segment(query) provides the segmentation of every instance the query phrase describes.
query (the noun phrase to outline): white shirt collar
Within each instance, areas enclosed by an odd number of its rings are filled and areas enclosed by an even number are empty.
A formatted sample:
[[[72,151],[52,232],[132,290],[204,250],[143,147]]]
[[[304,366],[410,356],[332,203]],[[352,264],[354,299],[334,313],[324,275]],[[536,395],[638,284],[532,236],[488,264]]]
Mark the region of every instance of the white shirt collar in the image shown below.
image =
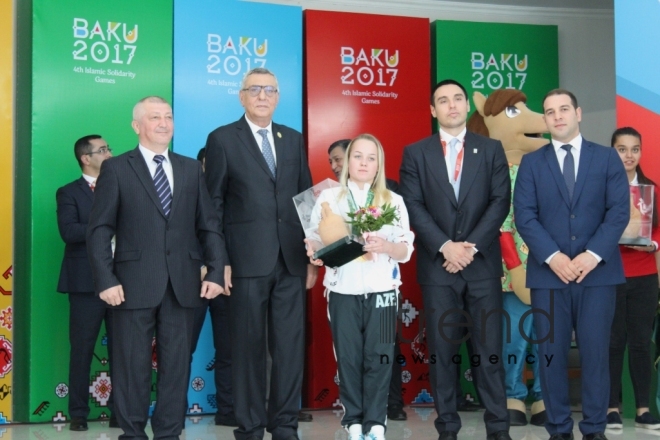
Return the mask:
[[[636,172],[635,175],[633,179],[630,183],[630,185],[639,185],[638,176],[638,175]]]
[[[459,143],[463,143],[467,130],[465,127],[460,133],[456,136],[451,135],[441,129],[439,130],[441,140],[444,140],[447,145],[448,145],[453,138],[454,138],[458,139]]]
[[[91,184],[95,182],[97,178],[87,175],[83,173],[82,176],[86,181],[89,184]]]
[[[371,188],[371,185],[365,184],[363,189],[360,189],[358,185],[354,182],[352,180],[348,179],[347,181],[347,185],[348,187],[351,191],[366,192]]]
[[[268,125],[265,127],[261,127],[255,124],[249,119],[247,115],[245,115],[245,119],[247,122],[251,130],[254,134],[255,136],[259,134],[258,131],[262,129],[266,129],[272,136],[272,121],[270,121]]]
[[[552,139],[552,144],[554,148],[556,153],[560,150],[563,145],[569,144],[579,152],[581,148],[582,140],[583,140],[581,134],[579,134],[573,139],[567,143],[563,143],[558,141],[554,139]]]
[[[153,161],[154,157],[154,156],[158,154],[154,152],[139,144],[139,149],[147,163],[151,163]],[[168,154],[170,149],[166,149],[163,153],[159,153],[165,157],[165,161],[169,163],[169,158]]]

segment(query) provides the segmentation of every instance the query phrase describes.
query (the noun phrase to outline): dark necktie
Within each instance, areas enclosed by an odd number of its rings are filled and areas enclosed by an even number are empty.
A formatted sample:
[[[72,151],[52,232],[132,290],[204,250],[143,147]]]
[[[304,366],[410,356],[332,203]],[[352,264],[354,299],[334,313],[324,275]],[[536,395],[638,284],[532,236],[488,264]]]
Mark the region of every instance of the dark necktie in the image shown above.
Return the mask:
[[[157,164],[157,167],[153,179],[157,194],[163,208],[166,217],[168,217],[171,209],[172,195],[168,179],[163,168],[163,162],[165,158],[163,155],[155,155],[153,159]]]
[[[270,143],[267,136],[268,130],[264,129],[261,129],[256,132],[261,135],[263,139],[262,144],[262,153],[269,168],[271,172],[274,177],[276,176],[276,169],[275,160]]]
[[[571,145],[564,145],[560,147],[566,151],[566,155],[564,159],[563,170],[563,176],[568,190],[569,198],[572,199],[574,189],[575,185],[575,167],[574,158],[571,152]]]

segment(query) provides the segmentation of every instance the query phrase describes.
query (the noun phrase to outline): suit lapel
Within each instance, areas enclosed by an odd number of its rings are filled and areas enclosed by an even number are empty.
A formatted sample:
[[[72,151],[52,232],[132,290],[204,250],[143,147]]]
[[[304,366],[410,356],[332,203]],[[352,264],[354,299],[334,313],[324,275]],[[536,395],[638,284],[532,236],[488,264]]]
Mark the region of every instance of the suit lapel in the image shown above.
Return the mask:
[[[94,194],[85,178],[81,177],[78,181],[78,184],[82,192],[93,202],[93,198]]]
[[[593,155],[593,147],[589,142],[583,139],[581,147],[579,163],[576,183],[572,200],[572,204],[574,205],[578,199],[586,183],[588,172]]]
[[[239,138],[261,167],[274,181],[275,179],[267,164],[252,132],[244,117],[239,122],[237,126],[237,133]],[[277,141],[276,143],[276,149],[277,147]]]
[[[173,180],[175,180],[174,188],[173,193],[172,208],[170,212],[170,219],[174,212],[181,197],[182,191],[185,186],[186,177],[187,177],[184,171],[182,160],[182,158],[175,153],[169,152],[168,156],[171,162],[173,174]]]
[[[558,160],[557,155],[552,144],[548,144],[545,148],[545,157],[551,173],[555,181],[566,204],[570,207],[570,200],[568,192],[564,178],[560,168]]]
[[[283,163],[285,155],[285,144],[286,140],[281,137],[282,135],[279,126],[272,122],[271,128],[272,127],[275,151],[276,155],[276,182],[281,174],[282,173],[277,173],[277,163]],[[264,161],[265,164],[265,158]]]
[[[129,163],[137,175],[142,184],[152,200],[157,207],[163,217],[165,217],[165,214],[155,188],[152,176],[138,147],[129,153]]]
[[[426,161],[430,165],[429,169],[437,181],[440,187],[447,197],[456,208],[457,202],[453,188],[449,181],[444,154],[440,141],[439,133],[435,133],[430,139],[423,151],[424,157]]]
[[[484,148],[471,133],[468,131],[465,136],[463,160],[461,175],[461,179],[459,191],[459,198],[458,205],[461,205],[467,196],[469,190],[475,179],[476,175],[484,156]]]

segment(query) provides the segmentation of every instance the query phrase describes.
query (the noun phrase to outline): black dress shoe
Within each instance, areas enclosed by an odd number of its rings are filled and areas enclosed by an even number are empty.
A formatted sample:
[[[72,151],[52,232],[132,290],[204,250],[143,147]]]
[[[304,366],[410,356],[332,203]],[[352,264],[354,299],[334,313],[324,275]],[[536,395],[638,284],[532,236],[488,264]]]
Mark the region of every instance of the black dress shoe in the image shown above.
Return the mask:
[[[530,419],[530,423],[535,426],[541,426],[541,427],[545,426],[545,424],[547,420],[547,415],[546,411],[542,411],[542,412],[535,414],[532,415]]]
[[[389,420],[398,421],[406,421],[407,419],[407,415],[406,413],[401,406],[392,406],[394,407],[389,407],[387,411],[387,417]]]
[[[121,426],[119,426],[117,418],[113,415],[111,415],[111,416],[109,419],[109,427],[112,428],[118,428]]]
[[[583,440],[608,440],[604,433],[602,432],[597,432],[599,433],[595,433],[584,435],[583,436]]]
[[[286,438],[285,440],[299,440],[298,436],[296,435],[291,435],[291,436]]]
[[[238,427],[238,424],[235,417],[233,413],[230,413],[226,415],[222,415],[216,414],[215,419],[215,425],[222,426]]]
[[[457,405],[457,411],[462,412],[474,412],[479,410],[480,406],[471,402],[467,401],[463,401],[463,402]]]
[[[442,432],[441,432],[438,438],[438,440],[457,440],[457,432],[453,431],[444,431]]]
[[[298,421],[301,422],[311,422],[313,421],[313,417],[312,414],[301,411],[299,411],[298,417]]]
[[[528,424],[525,413],[519,410],[513,409],[508,409],[508,411],[510,422],[510,426],[525,426]]]
[[[572,432],[570,433],[561,433],[555,434],[550,437],[550,440],[574,440],[574,437]]]
[[[87,420],[84,418],[73,417],[71,420],[69,429],[72,431],[87,431],[88,429]]]
[[[498,431],[494,433],[487,435],[487,440],[512,440],[510,436],[508,431],[504,430],[500,431]]]
[[[248,437],[246,440],[263,440],[257,436],[253,435],[253,436]]]

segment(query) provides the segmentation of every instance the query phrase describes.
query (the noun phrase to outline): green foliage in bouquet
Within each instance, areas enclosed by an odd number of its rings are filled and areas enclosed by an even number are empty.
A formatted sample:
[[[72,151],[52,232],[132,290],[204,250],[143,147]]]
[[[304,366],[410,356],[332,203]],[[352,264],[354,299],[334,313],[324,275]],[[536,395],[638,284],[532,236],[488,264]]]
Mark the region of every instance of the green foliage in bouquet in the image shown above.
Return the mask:
[[[389,204],[386,204],[381,207],[373,206],[373,205],[361,208],[352,213],[348,213],[348,216],[352,219],[347,222],[352,226],[353,233],[360,235],[365,232],[374,232],[379,231],[384,225],[393,225],[399,218],[394,207]]]

